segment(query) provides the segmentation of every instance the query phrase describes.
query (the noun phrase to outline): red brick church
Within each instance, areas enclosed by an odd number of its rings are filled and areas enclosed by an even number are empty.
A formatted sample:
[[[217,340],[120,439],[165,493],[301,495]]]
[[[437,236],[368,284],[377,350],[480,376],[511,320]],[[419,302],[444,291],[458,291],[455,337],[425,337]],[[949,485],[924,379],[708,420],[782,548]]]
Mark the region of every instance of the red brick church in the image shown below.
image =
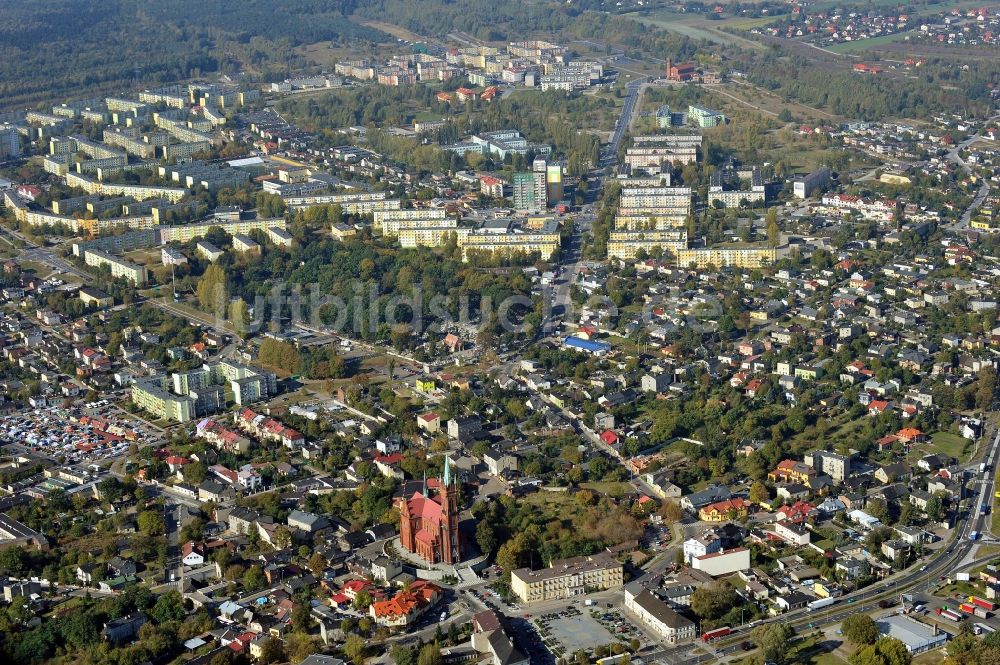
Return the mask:
[[[429,563],[440,563],[455,564],[462,560],[463,554],[459,533],[458,485],[451,476],[450,465],[446,457],[443,476],[432,496],[426,482],[423,489],[414,493],[410,498],[402,497],[396,501],[400,514],[400,537],[402,546],[410,552],[418,555]]]

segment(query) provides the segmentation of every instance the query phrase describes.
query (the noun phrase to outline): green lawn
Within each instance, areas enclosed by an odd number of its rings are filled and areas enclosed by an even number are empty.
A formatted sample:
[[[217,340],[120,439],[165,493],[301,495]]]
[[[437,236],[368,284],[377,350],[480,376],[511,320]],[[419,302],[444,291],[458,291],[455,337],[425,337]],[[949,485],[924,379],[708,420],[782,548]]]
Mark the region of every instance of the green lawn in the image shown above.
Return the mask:
[[[633,14],[631,17],[640,22],[648,24],[696,39],[701,39],[714,43],[726,45],[733,44],[746,48],[752,48],[758,50],[765,48],[761,43],[736,35],[728,34],[720,29],[724,27],[737,27],[737,29],[749,29],[746,25],[748,19],[737,19],[731,22],[726,20],[711,21],[698,17],[677,13],[669,10],[655,11],[649,15]]]
[[[630,487],[626,482],[587,482],[579,484],[581,488],[592,490],[599,493],[615,497],[623,496],[629,491]]]
[[[965,457],[971,450],[972,442],[956,434],[948,432],[937,432],[932,435],[932,447],[938,452],[960,460],[965,462]]]
[[[839,53],[852,53],[864,50],[871,47],[887,44],[903,40],[903,34],[896,34],[882,35],[870,38],[836,44],[826,47],[828,50]]]
[[[943,598],[947,598],[954,604],[956,601],[955,594],[960,594],[964,596],[981,594],[981,590],[970,582],[961,581],[950,584],[943,587],[936,591],[933,595]]]
[[[945,661],[945,652],[940,649],[927,652],[915,656],[912,661],[912,665],[936,665]]]
[[[846,665],[847,661],[836,654],[823,650],[818,644],[823,640],[812,633],[792,645],[786,657],[785,661],[802,665]],[[731,663],[740,663],[747,665],[760,662],[759,656],[748,655],[739,660],[732,660]]]

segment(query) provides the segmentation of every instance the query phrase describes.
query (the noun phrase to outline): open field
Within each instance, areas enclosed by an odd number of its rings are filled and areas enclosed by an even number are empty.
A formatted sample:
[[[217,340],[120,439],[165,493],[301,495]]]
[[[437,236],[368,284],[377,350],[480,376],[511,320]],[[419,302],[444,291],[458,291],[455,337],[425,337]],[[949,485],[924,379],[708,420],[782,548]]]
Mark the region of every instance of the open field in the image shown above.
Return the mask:
[[[619,497],[624,495],[629,488],[628,483],[622,482],[588,482],[581,483],[580,487],[591,490],[598,493],[608,495],[614,497]]]
[[[904,40],[905,33],[900,34],[892,34],[836,44],[825,47],[832,51],[838,53],[855,53],[866,50],[872,47],[896,42]]]
[[[352,16],[351,20],[361,25],[375,29],[403,40],[412,42],[425,41],[425,38],[402,27],[392,24],[379,21]]]
[[[961,461],[965,461],[965,457],[971,449],[973,442],[956,434],[945,432],[937,432],[932,435],[932,441],[931,446],[936,452],[953,457]]]
[[[841,647],[842,641],[824,640],[822,635],[810,634],[794,642],[790,648],[785,661],[805,665],[845,665],[848,661],[833,651]],[[748,655],[740,660],[731,660],[732,663],[740,663],[747,665],[754,663],[760,663],[759,655]]]
[[[960,60],[981,59],[987,59],[996,60],[1000,59],[1000,50],[987,47],[971,47],[949,46],[930,42],[925,40],[917,41],[896,41],[879,45],[868,50],[878,53],[887,59],[912,57],[919,58],[935,57],[942,58],[952,58]]]
[[[332,70],[333,66],[339,61],[380,57],[385,58],[402,49],[390,44],[380,44],[376,49],[366,44],[357,44],[350,47],[338,46],[328,40],[298,47],[294,50],[300,55],[318,66]]]
[[[662,28],[695,39],[704,40],[719,44],[731,44],[746,48],[759,50],[765,47],[759,42],[723,31],[722,28],[748,29],[765,23],[755,23],[759,21],[769,22],[773,19],[755,19],[739,18],[715,20],[709,20],[699,16],[681,14],[668,10],[660,10],[647,14],[641,13],[631,14],[630,17],[640,22]],[[750,21],[756,22],[747,26]]]
[[[752,105],[770,113],[777,114],[787,108],[793,115],[803,117],[813,117],[840,123],[844,118],[820,109],[789,101],[784,100],[779,96],[763,89],[749,84],[735,84],[726,87],[726,92],[740,98]]]

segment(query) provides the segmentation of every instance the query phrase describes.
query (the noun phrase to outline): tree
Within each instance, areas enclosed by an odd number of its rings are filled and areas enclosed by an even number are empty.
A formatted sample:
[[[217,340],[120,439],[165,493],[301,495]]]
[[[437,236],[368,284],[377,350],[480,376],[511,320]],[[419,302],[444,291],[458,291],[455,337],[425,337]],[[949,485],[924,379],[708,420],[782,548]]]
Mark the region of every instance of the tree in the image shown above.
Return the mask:
[[[516,543],[516,539],[510,539],[497,549],[496,564],[508,575],[514,570],[520,567],[521,563],[521,552]]]
[[[291,622],[293,630],[302,633],[308,633],[312,627],[313,622],[311,616],[311,610],[309,602],[297,602],[293,607],[291,615]]]
[[[226,292],[226,276],[222,267],[216,264],[210,264],[197,283],[196,293],[199,305],[203,310],[218,315],[221,319],[226,310],[227,297]]]
[[[262,588],[266,585],[267,581],[260,567],[256,565],[249,568],[243,577],[244,586],[249,590],[257,590]]]
[[[363,662],[366,649],[366,642],[360,635],[352,634],[346,640],[343,646],[343,652],[354,664],[359,665]]]
[[[780,242],[780,231],[777,220],[777,208],[773,207],[768,210],[766,217],[766,230],[769,246],[776,247]]]
[[[866,503],[866,510],[869,514],[878,519],[884,524],[888,524],[891,523],[889,510],[885,500],[878,498],[874,498]]]
[[[262,665],[266,665],[283,661],[285,658],[284,648],[280,640],[272,637],[263,644],[258,662]]]
[[[315,552],[309,559],[308,564],[309,568],[317,575],[327,567],[328,563],[327,559],[319,552]]]
[[[770,492],[766,485],[759,481],[754,481],[749,490],[749,500],[753,503],[758,505],[762,504],[769,503],[770,499]]]
[[[164,533],[165,527],[164,521],[162,515],[157,511],[151,510],[140,512],[137,518],[137,524],[140,530],[144,535],[149,536],[160,535]]]
[[[900,640],[889,637],[882,637],[873,644],[865,646],[854,653],[848,661],[853,665],[910,665],[912,658],[905,646]]]
[[[318,650],[319,644],[316,638],[307,634],[299,632],[293,632],[288,634],[285,640],[285,651],[288,658],[294,663],[300,662]]]
[[[476,542],[481,552],[487,554],[493,551],[496,546],[496,534],[494,526],[488,519],[484,518],[479,520],[476,527]]]
[[[18,546],[0,550],[0,572],[9,575],[18,576],[24,571],[26,563],[26,553],[24,548]]]
[[[436,642],[423,645],[420,650],[417,661],[417,665],[442,665],[442,659],[440,649],[437,642]]]
[[[998,382],[996,370],[991,367],[987,367],[980,372],[975,395],[976,407],[981,410],[986,410],[990,409],[996,396]]]
[[[371,605],[372,599],[370,593],[366,590],[361,590],[355,595],[354,604],[355,609],[360,610],[365,610]]]
[[[759,626],[752,631],[751,638],[755,645],[760,649],[762,658],[766,661],[772,661],[776,663],[783,663],[788,649],[788,642],[794,632],[788,624],[780,623],[773,623]]]
[[[943,506],[941,498],[935,494],[927,501],[925,509],[928,519],[932,521],[940,521],[943,515]]]
[[[849,615],[842,623],[842,631],[845,637],[856,646],[867,645],[874,644],[879,638],[879,630],[875,622],[870,615],[861,613]]]
[[[181,621],[186,615],[183,598],[177,590],[171,590],[161,596],[150,611],[151,618],[155,619],[157,624],[162,624],[172,621]]]
[[[684,514],[683,510],[677,502],[670,500],[665,500],[662,505],[660,511],[661,516],[670,524],[676,523],[680,521],[684,518]]]
[[[707,584],[699,587],[691,595],[691,610],[702,619],[711,620],[717,619],[725,614],[736,605],[739,599],[733,586],[726,581]]]
[[[276,549],[283,550],[289,547],[292,541],[292,535],[290,530],[286,526],[282,525],[275,528],[274,539],[274,544]]]
[[[229,319],[238,335],[243,336],[247,333],[249,324],[249,315],[247,303],[243,299],[238,297],[231,301],[229,309]]]

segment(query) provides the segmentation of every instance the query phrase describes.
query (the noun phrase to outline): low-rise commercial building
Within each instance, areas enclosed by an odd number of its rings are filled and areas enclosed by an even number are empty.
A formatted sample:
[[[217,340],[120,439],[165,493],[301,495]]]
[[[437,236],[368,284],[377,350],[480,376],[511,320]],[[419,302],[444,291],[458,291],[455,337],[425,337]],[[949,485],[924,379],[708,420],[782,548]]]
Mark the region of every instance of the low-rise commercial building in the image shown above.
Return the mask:
[[[676,644],[684,640],[693,639],[696,633],[696,628],[694,623],[674,610],[666,603],[649,590],[641,587],[636,582],[625,587],[625,609],[660,638],[669,644]]]
[[[576,557],[569,559],[553,561],[549,568],[538,570],[532,570],[525,568],[517,569],[511,573],[511,591],[524,602],[535,602],[554,599],[567,598],[593,591],[608,589],[623,585],[623,564],[607,551],[593,555]]]

